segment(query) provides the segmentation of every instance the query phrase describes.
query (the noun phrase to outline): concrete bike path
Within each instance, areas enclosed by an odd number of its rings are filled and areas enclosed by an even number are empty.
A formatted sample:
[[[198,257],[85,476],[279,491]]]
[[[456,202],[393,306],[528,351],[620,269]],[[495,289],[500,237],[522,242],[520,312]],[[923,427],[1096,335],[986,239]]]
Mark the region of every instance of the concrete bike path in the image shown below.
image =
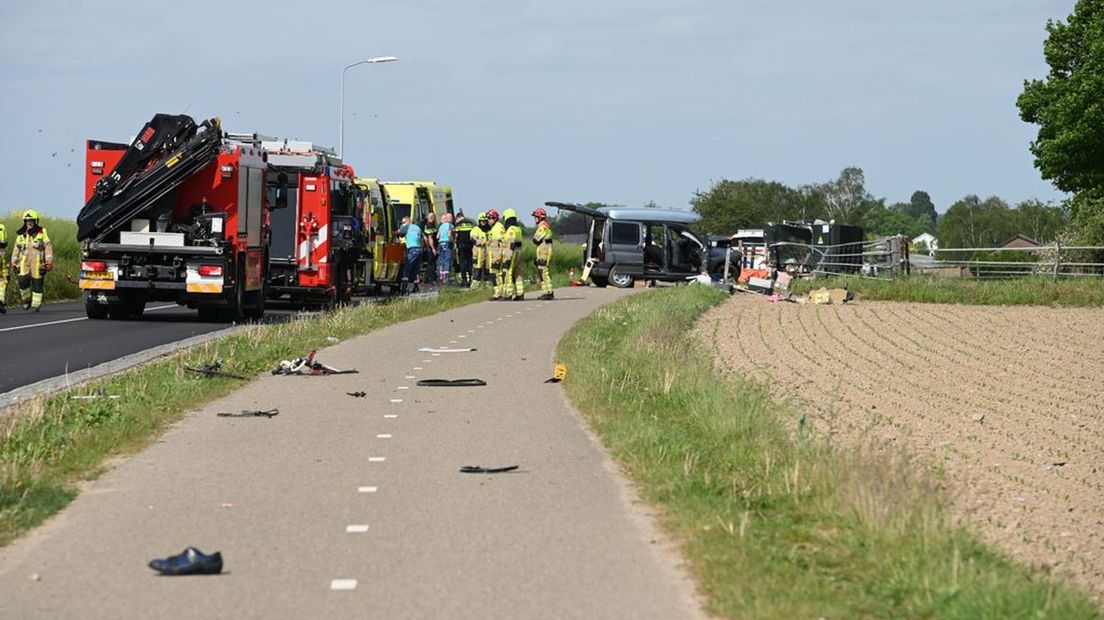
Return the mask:
[[[361,374],[324,377],[264,377],[189,415],[154,444],[91,483],[65,511],[35,531],[0,550],[0,618],[238,617],[243,618],[673,618],[702,616],[699,599],[679,558],[556,385],[542,382],[551,375],[554,345],[575,322],[624,294],[611,289],[565,289],[554,302],[486,302],[380,330],[319,352],[321,362],[358,369]],[[175,554],[190,545],[224,554],[224,575],[163,578],[145,566],[150,559]],[[481,378],[486,387],[418,387],[417,379]],[[520,464],[516,473],[491,475],[458,473],[461,465],[498,466]],[[215,413],[279,407],[275,418],[221,418]],[[476,352],[431,354],[416,351],[422,347],[476,347]],[[345,395],[360,389],[368,393],[363,399]]]

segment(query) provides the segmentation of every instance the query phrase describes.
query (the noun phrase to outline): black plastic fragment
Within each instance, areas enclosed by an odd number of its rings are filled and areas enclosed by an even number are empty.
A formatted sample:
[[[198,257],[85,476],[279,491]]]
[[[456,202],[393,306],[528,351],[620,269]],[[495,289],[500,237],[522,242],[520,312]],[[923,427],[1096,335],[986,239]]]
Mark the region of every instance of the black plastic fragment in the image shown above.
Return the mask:
[[[488,474],[510,472],[518,469],[520,465],[513,465],[501,467],[493,467],[471,466],[461,466],[459,471],[462,473],[473,473]]]
[[[486,382],[480,379],[472,378],[466,379],[425,379],[417,381],[416,385],[424,387],[463,387],[486,386]]]
[[[243,410],[239,413],[231,413],[221,412],[216,415],[219,417],[233,417],[237,418],[252,417],[263,417],[271,419],[273,417],[279,414],[279,409],[274,409],[268,410]]]

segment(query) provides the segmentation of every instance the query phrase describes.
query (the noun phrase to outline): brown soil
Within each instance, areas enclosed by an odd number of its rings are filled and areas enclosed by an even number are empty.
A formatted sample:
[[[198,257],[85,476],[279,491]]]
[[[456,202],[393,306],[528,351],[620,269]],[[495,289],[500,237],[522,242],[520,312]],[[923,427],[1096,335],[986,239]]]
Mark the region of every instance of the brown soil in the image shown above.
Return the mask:
[[[698,329],[723,370],[766,383],[783,399],[796,399],[817,430],[840,442],[898,445],[933,460],[949,474],[953,511],[977,524],[985,537],[1020,560],[1049,568],[1084,585],[1099,598],[1104,598],[1104,310],[1033,307],[994,307],[874,302],[829,306],[770,303],[760,296],[738,295],[706,315]]]

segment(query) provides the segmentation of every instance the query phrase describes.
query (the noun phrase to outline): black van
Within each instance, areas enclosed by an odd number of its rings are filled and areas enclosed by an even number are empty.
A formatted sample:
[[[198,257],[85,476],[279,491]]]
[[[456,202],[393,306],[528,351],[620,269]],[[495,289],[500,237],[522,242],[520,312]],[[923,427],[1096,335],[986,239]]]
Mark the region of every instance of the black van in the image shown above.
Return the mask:
[[[609,284],[623,288],[632,287],[636,279],[663,281],[684,281],[702,273],[706,247],[703,237],[693,232],[688,226],[701,218],[695,213],[665,209],[649,208],[602,207],[597,209],[572,203],[546,202],[547,206],[583,214],[592,218],[584,258],[583,280],[589,277],[596,286],[603,287]]]

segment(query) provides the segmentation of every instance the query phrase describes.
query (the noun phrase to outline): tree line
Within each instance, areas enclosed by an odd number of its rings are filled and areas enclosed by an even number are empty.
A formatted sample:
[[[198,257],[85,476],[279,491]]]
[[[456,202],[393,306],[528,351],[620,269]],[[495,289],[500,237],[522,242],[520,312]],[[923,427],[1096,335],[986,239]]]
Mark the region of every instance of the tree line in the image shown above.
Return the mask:
[[[872,196],[866,188],[865,175],[860,167],[847,167],[834,181],[792,187],[779,182],[752,178],[736,181],[725,179],[715,182],[708,190],[695,192],[690,202],[692,209],[702,217],[700,229],[717,234],[731,234],[741,228],[759,228],[770,222],[819,219],[863,227],[868,238],[902,234],[912,238],[926,232],[938,237],[943,247],[985,247],[1000,244],[1020,233],[1042,243],[1051,242],[1069,223],[1069,213],[1063,206],[1029,199],[1014,206],[996,196],[984,200],[972,194],[959,200],[940,216],[927,191],[914,191],[907,202],[893,202]]]

